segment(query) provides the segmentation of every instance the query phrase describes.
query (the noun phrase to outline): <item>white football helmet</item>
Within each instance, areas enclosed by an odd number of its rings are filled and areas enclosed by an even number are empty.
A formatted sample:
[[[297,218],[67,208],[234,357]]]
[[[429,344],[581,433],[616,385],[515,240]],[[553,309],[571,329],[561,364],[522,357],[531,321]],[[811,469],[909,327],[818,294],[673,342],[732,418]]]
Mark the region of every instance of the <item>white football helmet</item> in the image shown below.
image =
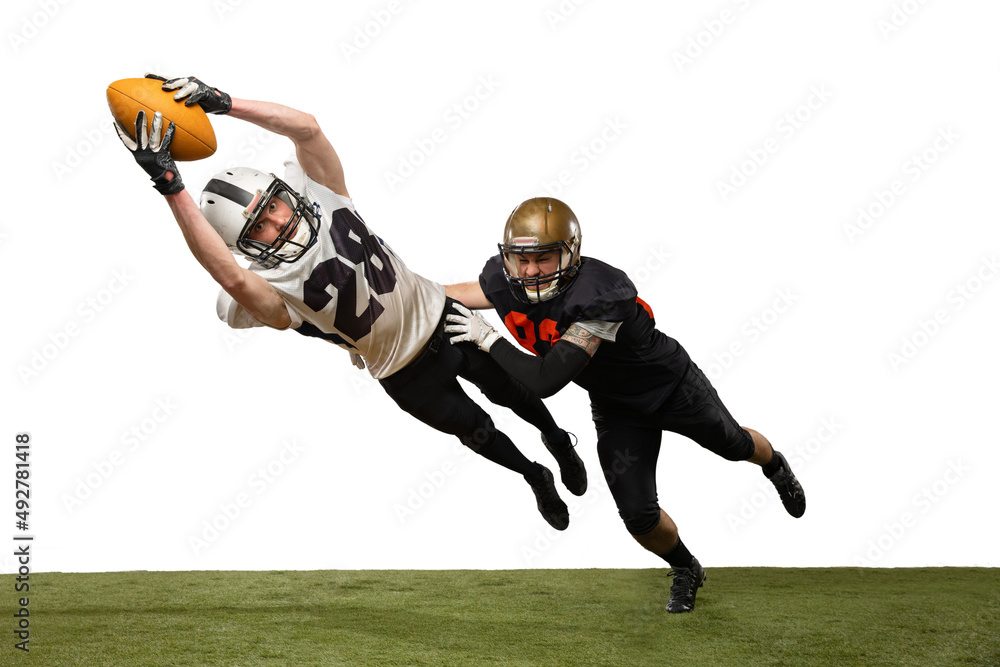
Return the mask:
[[[316,242],[319,226],[312,209],[302,197],[273,174],[245,167],[237,167],[220,172],[209,181],[201,195],[200,206],[202,213],[232,251],[270,268],[281,262],[295,262]],[[277,197],[292,209],[292,214],[274,241],[269,244],[249,238],[258,217],[272,197]]]

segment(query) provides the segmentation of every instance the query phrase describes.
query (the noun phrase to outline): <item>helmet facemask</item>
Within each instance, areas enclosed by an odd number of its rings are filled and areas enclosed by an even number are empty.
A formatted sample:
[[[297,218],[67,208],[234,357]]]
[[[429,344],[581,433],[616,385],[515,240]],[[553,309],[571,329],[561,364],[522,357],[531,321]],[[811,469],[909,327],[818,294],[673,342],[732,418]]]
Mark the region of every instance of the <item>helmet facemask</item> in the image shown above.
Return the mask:
[[[573,248],[564,240],[540,245],[535,237],[514,238],[512,244],[497,244],[503,257],[506,276],[514,294],[519,297],[523,295],[528,302],[535,303],[547,300],[555,296],[576,273],[579,267],[577,260],[578,248]],[[550,252],[558,253],[559,263],[555,271],[530,277],[520,275],[518,257],[527,254],[542,254]]]
[[[319,228],[312,212],[305,202],[280,179],[275,178],[266,191],[258,190],[249,204],[243,212],[247,222],[236,241],[236,247],[246,256],[265,267],[272,268],[282,262],[295,262],[314,244]],[[266,210],[273,197],[276,197],[291,209],[292,213],[276,238],[269,243],[254,240],[250,238],[261,212]]]
[[[295,262],[311,247],[317,238],[318,226],[311,210],[302,199],[281,180],[276,178],[265,191],[258,190],[243,213],[247,221],[237,240],[237,249],[245,255],[267,268],[271,268],[282,262]],[[259,217],[275,196],[293,211],[273,242],[267,243],[250,238]]]
[[[239,253],[267,268],[272,268],[280,263],[297,261],[317,240],[319,228],[317,216],[304,199],[281,180],[272,174],[245,167],[237,167],[221,172],[208,182],[201,196],[201,212],[234,253]],[[276,237],[270,244],[250,238],[261,216],[276,198],[292,211]]]

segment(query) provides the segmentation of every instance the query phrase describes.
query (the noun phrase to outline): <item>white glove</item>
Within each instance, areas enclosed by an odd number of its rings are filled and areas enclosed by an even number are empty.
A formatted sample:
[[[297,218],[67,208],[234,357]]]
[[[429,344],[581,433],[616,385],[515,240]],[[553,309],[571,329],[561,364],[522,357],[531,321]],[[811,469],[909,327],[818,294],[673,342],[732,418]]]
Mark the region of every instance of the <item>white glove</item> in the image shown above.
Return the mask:
[[[360,354],[353,352],[349,352],[352,364],[360,370],[364,370],[366,366],[364,361]]]
[[[230,95],[209,86],[199,79],[193,76],[168,79],[157,74],[147,73],[146,78],[162,81],[161,89],[165,91],[177,91],[173,97],[176,102],[184,101],[185,106],[190,107],[197,104],[207,113],[214,114],[224,114],[229,113],[232,107],[232,99]]]
[[[493,344],[502,337],[479,313],[474,313],[464,306],[455,302],[452,307],[458,314],[450,314],[446,315],[446,321],[454,323],[446,325],[444,331],[454,335],[449,339],[452,344],[462,342],[474,342],[483,352],[488,352]]]

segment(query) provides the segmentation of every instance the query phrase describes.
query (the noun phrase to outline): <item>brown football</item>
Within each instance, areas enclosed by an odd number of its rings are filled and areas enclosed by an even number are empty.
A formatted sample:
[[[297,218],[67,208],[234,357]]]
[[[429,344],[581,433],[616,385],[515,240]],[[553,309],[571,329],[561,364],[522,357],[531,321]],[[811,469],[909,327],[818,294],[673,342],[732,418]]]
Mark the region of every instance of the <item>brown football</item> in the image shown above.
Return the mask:
[[[143,78],[132,78],[115,81],[107,87],[107,99],[111,112],[134,140],[135,122],[138,112],[143,109],[146,113],[147,131],[150,133],[154,112],[159,111],[163,114],[163,133],[172,121],[176,126],[170,154],[178,161],[191,161],[203,159],[214,154],[217,148],[215,133],[208,116],[199,105],[185,106],[184,101],[174,101],[173,96],[175,91],[162,91],[160,80]]]

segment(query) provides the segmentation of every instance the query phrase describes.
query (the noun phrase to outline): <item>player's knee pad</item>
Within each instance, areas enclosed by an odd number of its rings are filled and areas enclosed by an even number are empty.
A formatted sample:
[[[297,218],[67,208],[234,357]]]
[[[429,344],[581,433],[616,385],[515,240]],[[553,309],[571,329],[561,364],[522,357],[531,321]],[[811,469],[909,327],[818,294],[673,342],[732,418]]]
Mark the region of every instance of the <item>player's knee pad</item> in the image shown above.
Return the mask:
[[[745,461],[753,455],[755,447],[752,437],[746,430],[739,427],[734,426],[725,429],[723,433],[712,438],[705,438],[699,444],[706,449],[729,461]]]
[[[642,535],[650,532],[656,527],[660,519],[660,507],[654,503],[652,506],[646,505],[639,507],[619,509],[619,513],[629,533],[633,535]]]
[[[485,414],[485,420],[470,433],[458,436],[462,444],[477,452],[484,448],[491,446],[495,442],[497,435],[497,431],[490,417]]]

